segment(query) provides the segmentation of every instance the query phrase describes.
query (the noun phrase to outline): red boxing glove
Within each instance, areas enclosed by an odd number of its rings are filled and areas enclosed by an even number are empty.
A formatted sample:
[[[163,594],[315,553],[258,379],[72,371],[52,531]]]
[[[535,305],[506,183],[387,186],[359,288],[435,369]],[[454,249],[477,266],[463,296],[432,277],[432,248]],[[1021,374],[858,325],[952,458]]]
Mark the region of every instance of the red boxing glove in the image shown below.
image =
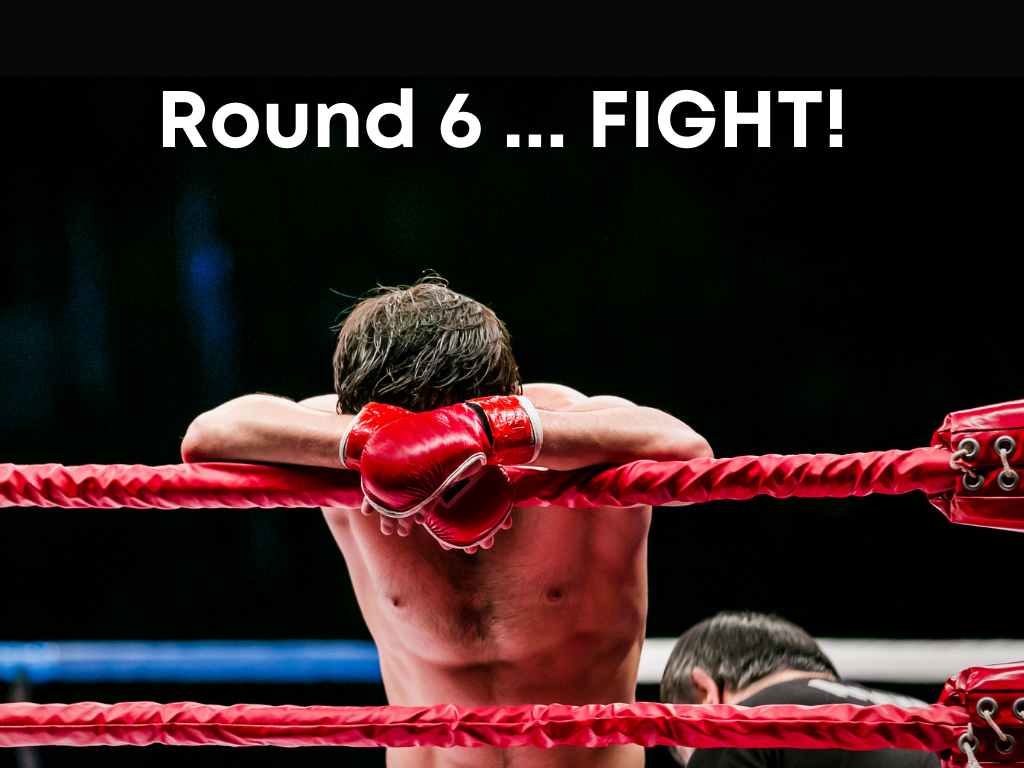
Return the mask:
[[[401,517],[429,510],[444,494],[462,480],[470,477],[486,464],[525,464],[535,460],[542,448],[542,432],[538,413],[530,401],[522,396],[498,396],[478,399],[432,411],[414,414],[392,421],[377,429],[365,443],[361,463],[363,490],[370,504],[384,515]]]
[[[436,504],[425,516],[423,525],[434,538],[447,547],[465,549],[479,545],[502,528],[510,516],[513,502],[513,487],[505,470],[499,466],[488,466],[479,472],[452,485],[439,497]]]
[[[368,439],[379,429],[387,424],[411,414],[412,412],[396,406],[371,402],[364,406],[349,424],[340,441],[339,450],[341,462],[346,468],[358,471],[360,470],[362,452]]]

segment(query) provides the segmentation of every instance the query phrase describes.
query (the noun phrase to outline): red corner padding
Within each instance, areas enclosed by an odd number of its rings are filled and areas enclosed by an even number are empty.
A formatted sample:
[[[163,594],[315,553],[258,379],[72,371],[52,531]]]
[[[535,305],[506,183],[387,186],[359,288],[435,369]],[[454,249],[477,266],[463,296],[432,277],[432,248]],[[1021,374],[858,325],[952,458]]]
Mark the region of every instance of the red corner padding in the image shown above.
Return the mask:
[[[933,436],[932,445],[955,451],[965,438],[974,438],[979,444],[978,455],[972,458],[963,458],[961,462],[983,476],[981,486],[972,490],[965,487],[962,475],[958,480],[955,490],[929,496],[929,501],[953,522],[964,524],[1019,530],[1024,530],[1024,399],[951,413]],[[1021,476],[1015,488],[1007,490],[999,485],[999,475],[1005,470],[995,446],[999,438],[1007,436],[1013,439],[1014,449],[1007,457],[1009,463]]]
[[[466,708],[450,705],[423,707],[315,707],[239,705],[227,707],[188,703],[163,704],[138,702],[107,705],[88,702],[68,705],[0,704],[0,746],[64,745],[69,746],[166,744],[170,745],[279,746],[502,747],[571,745],[593,747],[630,743],[645,745],[680,744],[696,747],[776,747],[868,749],[891,747],[933,751],[949,749],[966,727],[967,717],[962,708],[939,705],[905,710],[891,705],[861,707],[847,704],[812,707],[777,705],[748,708],[723,705],[692,706],[645,703],[574,706],[556,705]]]
[[[974,748],[975,756],[981,764],[1008,768],[1013,765],[1024,766],[1024,661],[1004,664],[969,668],[952,677],[947,681],[940,699],[941,704],[964,709],[969,717],[977,743]],[[958,746],[942,754],[945,768],[967,764],[967,755]],[[1002,741],[979,711],[979,704],[984,701],[983,708],[1010,740]]]

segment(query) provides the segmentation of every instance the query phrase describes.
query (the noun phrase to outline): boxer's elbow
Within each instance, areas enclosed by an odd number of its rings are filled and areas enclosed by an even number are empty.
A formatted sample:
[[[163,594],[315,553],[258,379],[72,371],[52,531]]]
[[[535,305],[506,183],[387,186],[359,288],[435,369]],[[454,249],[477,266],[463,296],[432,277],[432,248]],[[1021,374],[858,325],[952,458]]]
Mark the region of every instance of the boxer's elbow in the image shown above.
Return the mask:
[[[667,437],[666,441],[657,452],[663,456],[662,460],[668,460],[685,461],[702,458],[714,458],[714,453],[708,441],[697,433],[690,430],[680,430],[674,434]]]
[[[711,459],[715,458],[714,452],[708,441],[700,435],[693,433],[693,440],[690,448],[691,454],[691,458],[707,458]]]
[[[644,413],[638,413],[639,417],[646,418],[649,426],[647,433],[649,458],[661,461],[685,461],[702,458],[714,458],[714,453],[708,441],[688,425],[663,411],[648,408],[643,409]]]
[[[188,428],[181,444],[181,455],[183,462],[190,463],[216,460],[221,457],[221,449],[225,441],[222,428],[213,412],[207,412],[194,419]]]

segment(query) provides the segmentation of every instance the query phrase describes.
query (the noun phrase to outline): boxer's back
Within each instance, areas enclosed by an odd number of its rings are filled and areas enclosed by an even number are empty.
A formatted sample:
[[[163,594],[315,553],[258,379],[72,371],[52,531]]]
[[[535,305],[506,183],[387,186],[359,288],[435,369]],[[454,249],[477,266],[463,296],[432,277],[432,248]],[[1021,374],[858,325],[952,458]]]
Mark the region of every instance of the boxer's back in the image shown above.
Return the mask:
[[[455,703],[464,706],[632,702],[647,608],[646,541],[651,512],[648,508],[573,510],[557,508],[516,508],[511,529],[499,533],[492,548],[470,555],[458,550],[445,551],[421,526],[415,526],[410,537],[382,536],[376,516],[366,517],[356,510],[325,510],[325,516],[346,560],[361,609],[378,646],[389,702],[396,705]],[[392,750],[388,764],[443,765],[643,765],[642,749],[626,747],[603,750],[556,749],[552,750],[516,749],[499,756],[499,750]]]

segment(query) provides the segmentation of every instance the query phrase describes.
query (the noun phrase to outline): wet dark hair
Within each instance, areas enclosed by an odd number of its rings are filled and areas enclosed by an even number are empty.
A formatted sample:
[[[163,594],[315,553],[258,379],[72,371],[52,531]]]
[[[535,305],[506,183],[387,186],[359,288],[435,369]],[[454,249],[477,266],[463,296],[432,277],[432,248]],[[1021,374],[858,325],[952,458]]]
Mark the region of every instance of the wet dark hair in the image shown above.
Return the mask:
[[[798,626],[780,617],[752,612],[722,612],[693,626],[680,637],[672,651],[661,681],[661,700],[666,703],[694,704],[699,702],[691,681],[692,668],[700,667],[715,681],[720,691],[738,691],[776,672],[790,670],[825,673],[837,680],[839,676],[833,665],[811,636]]]
[[[478,397],[516,393],[521,385],[508,331],[491,309],[468,297],[450,290],[442,279],[430,277],[412,286],[382,287],[355,305],[339,328],[338,344],[334,357],[335,388],[340,413],[356,413],[369,402],[387,403],[414,411],[430,410]]]

